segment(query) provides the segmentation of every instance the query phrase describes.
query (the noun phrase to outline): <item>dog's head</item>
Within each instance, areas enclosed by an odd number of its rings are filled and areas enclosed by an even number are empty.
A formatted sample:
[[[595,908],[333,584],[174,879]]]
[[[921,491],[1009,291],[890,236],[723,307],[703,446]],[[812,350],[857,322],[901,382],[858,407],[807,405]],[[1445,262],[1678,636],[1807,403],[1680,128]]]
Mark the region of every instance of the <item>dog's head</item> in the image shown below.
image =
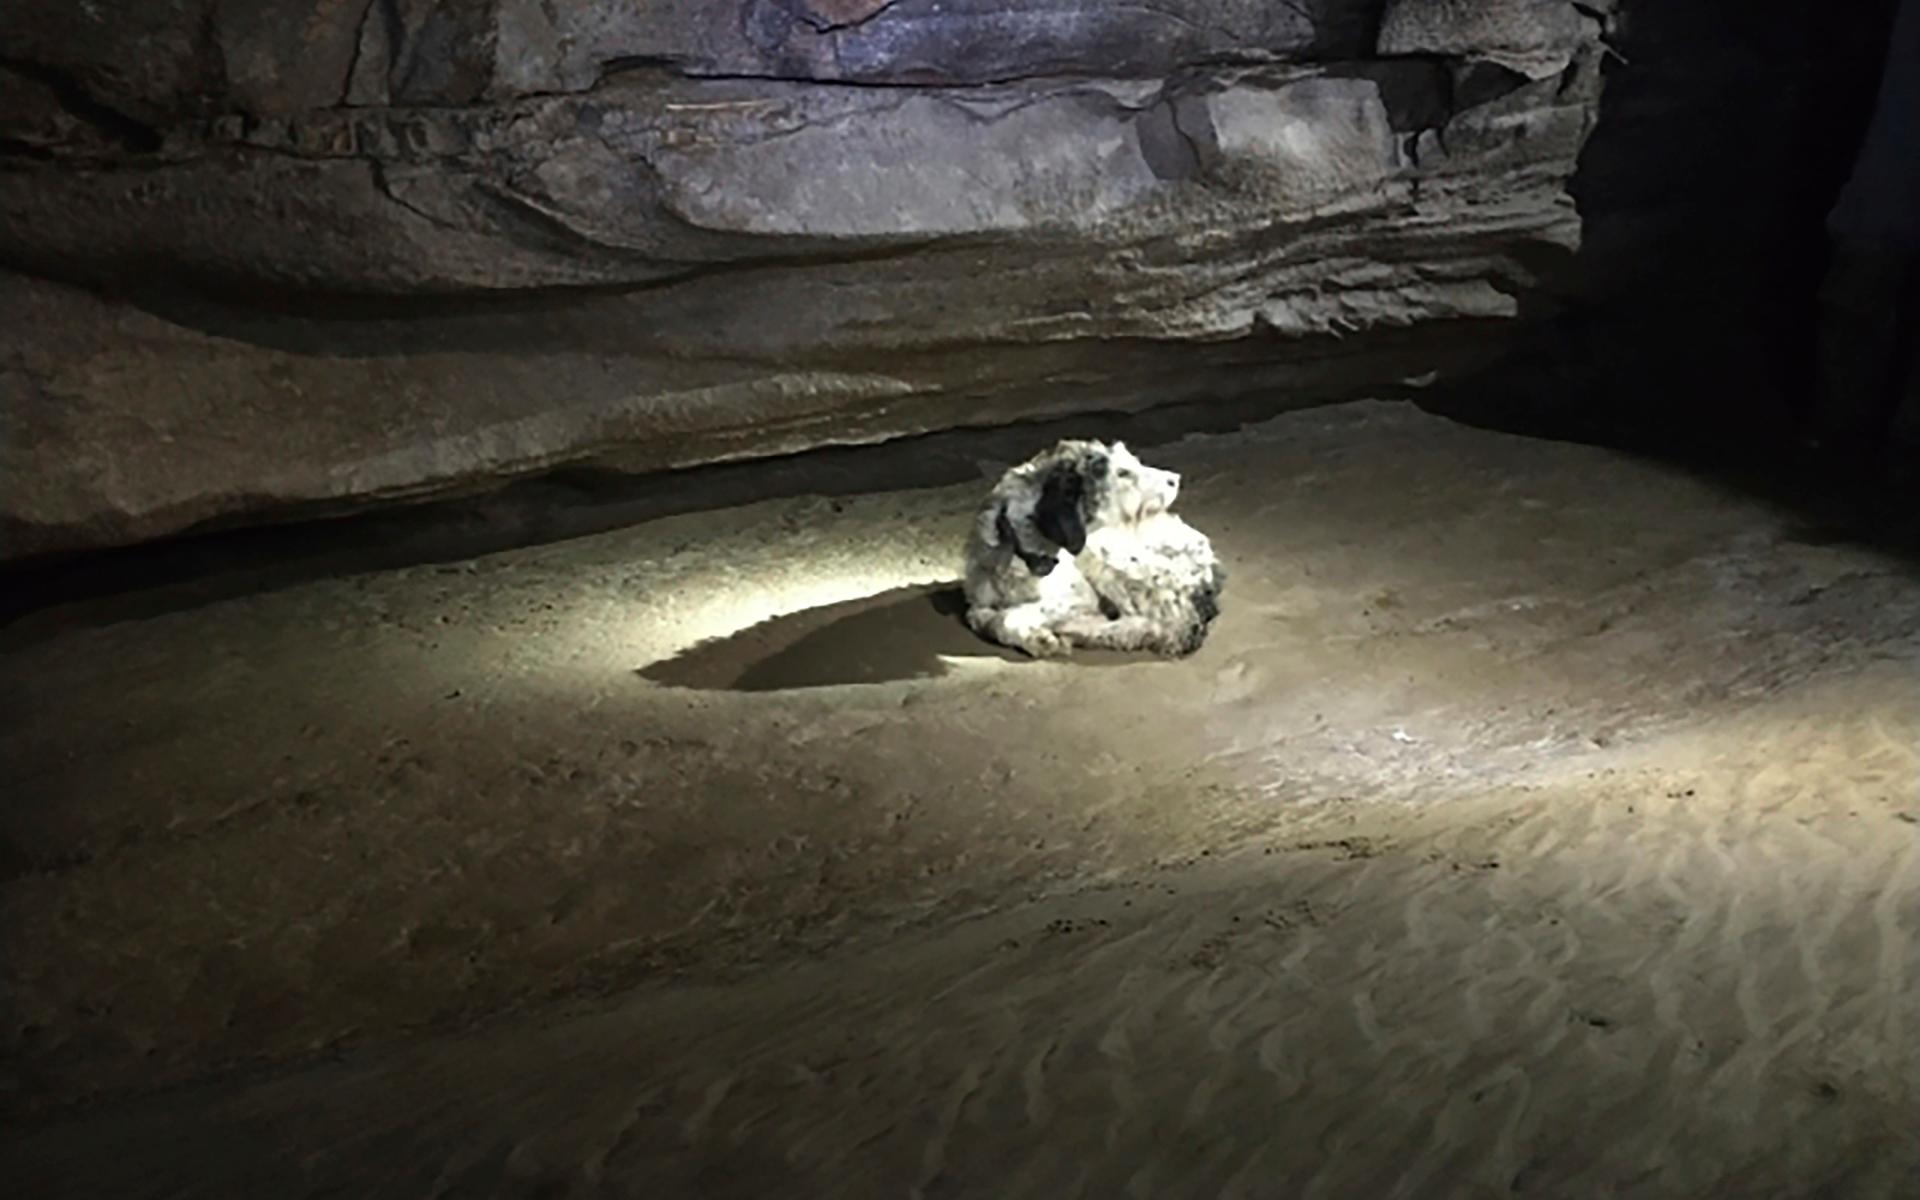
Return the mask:
[[[1132,525],[1168,510],[1177,496],[1180,482],[1178,474],[1145,466],[1121,441],[1109,446],[1093,441],[1062,441],[1044,456],[1043,468],[1037,475],[1038,491],[1032,510],[1034,526],[1050,541],[1075,555],[1084,550],[1089,533],[1110,525]]]
[[[1108,465],[1105,504],[1108,511],[1103,512],[1098,524],[1132,524],[1169,511],[1178,495],[1181,477],[1176,473],[1150,467],[1141,462],[1122,442],[1115,442],[1107,452]]]

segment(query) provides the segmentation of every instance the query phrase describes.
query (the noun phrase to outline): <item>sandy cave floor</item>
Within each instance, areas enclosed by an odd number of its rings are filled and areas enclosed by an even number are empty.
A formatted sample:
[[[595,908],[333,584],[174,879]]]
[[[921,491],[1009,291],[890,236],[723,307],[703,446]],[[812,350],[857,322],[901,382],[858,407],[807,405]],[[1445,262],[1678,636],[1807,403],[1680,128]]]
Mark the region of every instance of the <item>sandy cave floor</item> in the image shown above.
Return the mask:
[[[1920,572],[1906,559],[1799,536],[1790,517],[1675,471],[1602,450],[1477,431],[1397,404],[1319,409],[1151,450],[1187,477],[1181,509],[1213,537],[1233,572],[1215,636],[1193,660],[1023,663],[972,640],[949,609],[954,550],[983,482],[875,494],[769,500],[466,561],[360,574],[0,644],[4,666],[0,1184],[9,1196],[1904,1196],[1920,1182]]]

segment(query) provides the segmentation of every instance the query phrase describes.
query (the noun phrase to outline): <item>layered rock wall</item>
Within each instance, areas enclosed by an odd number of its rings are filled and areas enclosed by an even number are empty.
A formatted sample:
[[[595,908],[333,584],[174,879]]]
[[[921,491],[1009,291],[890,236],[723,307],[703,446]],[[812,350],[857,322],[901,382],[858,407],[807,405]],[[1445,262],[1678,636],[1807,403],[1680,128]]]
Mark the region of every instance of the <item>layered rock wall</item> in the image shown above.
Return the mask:
[[[1481,361],[1581,244],[1581,220],[1568,189],[1600,109],[1613,0],[1173,0],[1134,6],[1071,0],[339,0],[15,0],[0,23],[0,392],[1,554],[15,559],[470,488],[568,464],[646,470],[1031,417],[1267,392],[1279,406],[1374,391]]]

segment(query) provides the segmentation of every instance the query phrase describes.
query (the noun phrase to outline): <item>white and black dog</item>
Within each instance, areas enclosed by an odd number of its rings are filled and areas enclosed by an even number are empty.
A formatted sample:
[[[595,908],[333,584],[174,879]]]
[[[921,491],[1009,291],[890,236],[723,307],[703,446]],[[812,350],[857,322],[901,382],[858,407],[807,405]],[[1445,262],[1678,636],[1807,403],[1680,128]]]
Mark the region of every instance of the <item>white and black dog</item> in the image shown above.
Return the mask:
[[[982,636],[1040,658],[1064,655],[1079,647],[1151,651],[1171,658],[1191,654],[1202,645],[1217,608],[1225,577],[1207,538],[1170,512],[1181,482],[1176,473],[1145,466],[1121,443],[1066,440],[1003,474],[978,514],[966,550],[965,592],[968,624]]]

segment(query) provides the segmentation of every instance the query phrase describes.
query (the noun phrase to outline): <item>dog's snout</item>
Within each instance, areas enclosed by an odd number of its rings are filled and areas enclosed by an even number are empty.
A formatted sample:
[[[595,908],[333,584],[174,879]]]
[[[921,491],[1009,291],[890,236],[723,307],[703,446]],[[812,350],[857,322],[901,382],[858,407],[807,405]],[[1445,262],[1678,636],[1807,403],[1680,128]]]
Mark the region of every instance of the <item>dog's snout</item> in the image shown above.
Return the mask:
[[[1177,473],[1169,471],[1156,471],[1156,479],[1162,507],[1170,507],[1177,498],[1180,488],[1181,477]]]

